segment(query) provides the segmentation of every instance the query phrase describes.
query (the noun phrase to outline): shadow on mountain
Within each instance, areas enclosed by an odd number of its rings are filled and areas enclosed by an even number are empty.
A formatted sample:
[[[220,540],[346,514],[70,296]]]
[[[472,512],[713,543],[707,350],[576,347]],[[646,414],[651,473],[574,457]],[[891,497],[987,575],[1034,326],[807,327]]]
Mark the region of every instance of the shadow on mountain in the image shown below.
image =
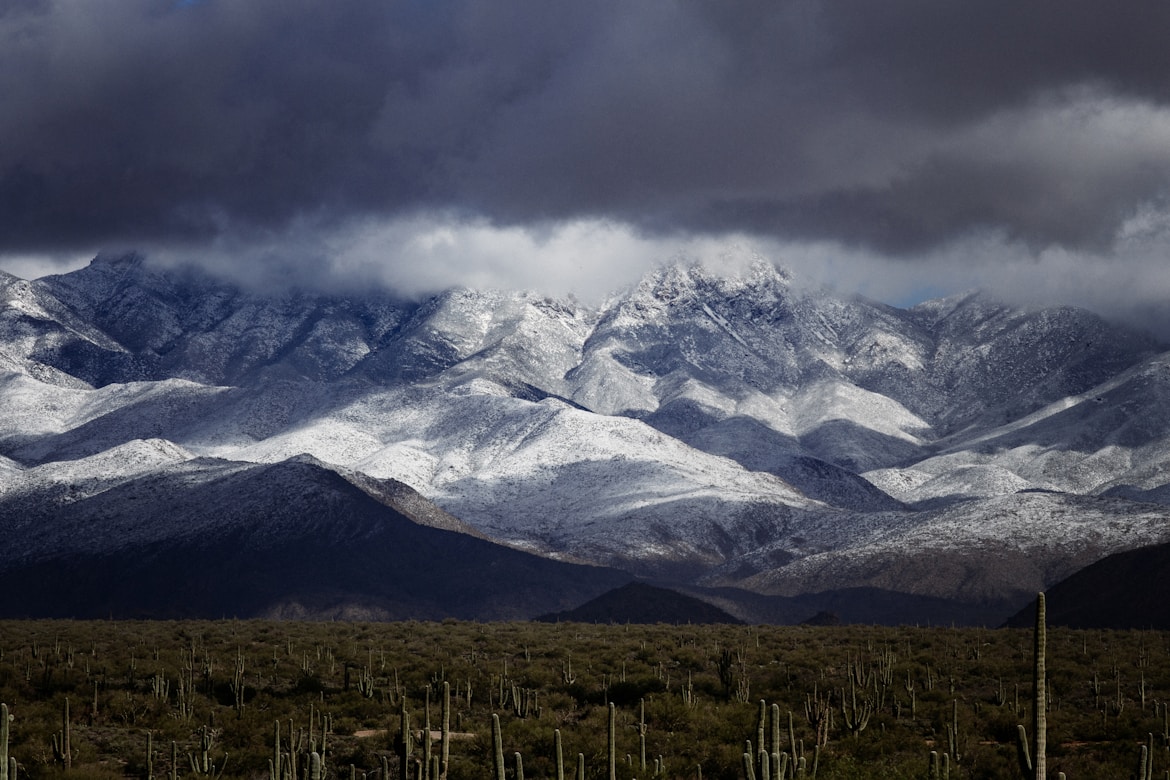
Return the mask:
[[[77,378],[95,387],[101,387],[112,383],[155,379],[159,378],[158,360],[152,355],[142,355],[108,349],[61,329],[59,338],[45,340],[45,344],[31,353],[30,358]]]
[[[720,423],[722,415],[718,411],[691,398],[675,398],[661,405],[653,412],[642,417],[643,422],[668,435],[683,440],[695,447],[691,440],[698,432]]]
[[[100,453],[132,440],[158,438],[173,440],[183,439],[181,432],[207,419],[221,419],[225,414],[225,400],[222,389],[193,384],[172,386],[161,392],[148,392],[129,402],[118,404],[113,409],[71,429],[58,433],[6,439],[0,446],[0,453],[25,465],[32,465],[53,461],[79,459]],[[247,391],[230,390],[236,398],[246,395]]]
[[[592,410],[567,397],[550,392],[541,388],[513,377],[498,377],[493,380],[502,387],[507,390],[510,396],[517,399],[537,403],[548,399],[552,399],[578,410],[592,413]]]
[[[751,417],[737,416],[718,420],[695,402],[674,401],[670,404],[668,414],[660,410],[646,417],[645,421],[663,432],[681,439],[692,447],[711,454],[731,458],[748,470],[774,474],[810,498],[835,506],[858,511],[896,511],[904,508],[902,504],[853,472],[823,460],[801,454],[803,445],[794,437],[780,432]]]
[[[800,456],[781,464],[772,472],[783,479],[809,497],[834,506],[862,512],[898,511],[906,508],[903,504],[858,475],[825,461],[810,457]]]
[[[1046,616],[1048,624],[1075,628],[1140,629],[1170,630],[1170,544],[1161,544],[1110,555],[1078,571],[1046,590]],[[1034,608],[1027,605],[1006,622],[1009,627],[1031,627],[1034,623]]]
[[[182,475],[161,486],[157,480],[141,486],[123,486],[89,499],[87,507],[68,506],[40,522],[65,527],[65,539],[79,538],[72,548],[62,539],[40,548],[60,550],[52,558],[6,565],[0,573],[0,617],[43,618],[173,618],[270,617],[375,619],[522,619],[575,605],[630,580],[628,573],[553,561],[434,525],[458,523],[440,510],[428,511],[419,495],[405,501],[401,511],[377,500],[376,495],[403,498],[397,484],[358,486],[322,466],[303,460],[250,468],[232,478],[189,487],[179,507]],[[85,535],[124,534],[124,542],[97,548]],[[120,500],[136,490],[136,519],[128,516]],[[186,521],[202,514],[215,516],[205,528]]]
[[[0,573],[0,615],[6,618],[134,618],[166,619],[248,617],[387,620],[420,619],[518,620],[581,600],[625,578],[621,573],[558,563],[462,535],[414,526],[369,534],[356,545],[308,536],[279,539],[261,549],[247,548],[241,532],[201,543],[160,544],[104,555],[74,555]]]
[[[925,455],[925,450],[916,443],[881,433],[846,420],[829,420],[801,436],[800,443],[807,452],[818,458],[855,473],[895,466],[920,459]]]
[[[1167,370],[1167,356],[1160,355],[1147,363],[1120,383],[1104,391],[1100,395],[1086,398],[1046,416],[1026,426],[1013,428],[993,437],[985,437],[978,446],[979,452],[993,452],[1025,446],[1032,446],[1087,453],[1093,453],[1109,446],[1128,449],[1139,449],[1164,440],[1170,435],[1170,374]]]
[[[10,438],[0,443],[0,454],[26,465],[88,457],[135,439],[157,438],[172,441],[199,440],[206,431],[259,441],[286,431],[300,420],[319,415],[323,417],[368,392],[368,385],[356,381],[332,383],[324,393],[324,385],[308,382],[270,381],[251,386],[226,388],[179,382],[152,386],[130,400],[109,403],[110,410],[61,433]]]
[[[1120,498],[1136,502],[1170,505],[1170,483],[1150,489],[1143,489],[1128,485],[1118,485],[1100,494],[1103,496]]]

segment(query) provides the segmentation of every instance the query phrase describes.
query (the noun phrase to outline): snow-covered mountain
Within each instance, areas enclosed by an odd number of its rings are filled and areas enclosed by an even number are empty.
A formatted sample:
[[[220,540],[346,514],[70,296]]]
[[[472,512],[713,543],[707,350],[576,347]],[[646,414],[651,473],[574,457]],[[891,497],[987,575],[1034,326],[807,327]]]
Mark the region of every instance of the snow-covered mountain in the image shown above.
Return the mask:
[[[78,554],[117,553],[187,540],[194,531],[226,537],[272,521],[269,512],[236,512],[233,490],[253,490],[266,463],[283,476],[330,471],[392,508],[372,485],[401,484],[451,532],[569,563],[606,566],[693,586],[733,587],[782,597],[858,586],[990,606],[1008,615],[1034,591],[1110,553],[1170,539],[1170,353],[1152,339],[1075,308],[1016,310],[973,293],[902,309],[809,289],[762,259],[722,272],[697,264],[666,265],[598,307],[523,292],[452,290],[419,302],[370,291],[347,296],[246,291],[192,270],[162,269],[135,255],[99,258],[79,272],[30,281],[0,274],[0,406],[0,574]],[[292,485],[280,488],[290,504],[309,501]]]

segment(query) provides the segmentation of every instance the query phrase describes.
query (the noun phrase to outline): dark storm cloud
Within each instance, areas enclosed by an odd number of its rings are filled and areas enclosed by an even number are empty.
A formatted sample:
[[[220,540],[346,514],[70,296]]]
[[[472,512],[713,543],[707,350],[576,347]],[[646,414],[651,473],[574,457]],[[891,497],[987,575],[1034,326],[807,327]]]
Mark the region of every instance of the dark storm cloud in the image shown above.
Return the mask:
[[[588,218],[614,220],[649,230],[746,230],[791,239],[835,239],[888,251],[922,250],[984,228],[1040,245],[1104,246],[1134,212],[1165,197],[1170,165],[1170,5],[1081,2],[871,2],[628,3],[249,0],[245,2],[27,0],[0,3],[0,252],[62,251],[102,244],[191,244],[227,236],[269,236],[296,225],[340,226],[352,219],[443,211],[517,225]]]

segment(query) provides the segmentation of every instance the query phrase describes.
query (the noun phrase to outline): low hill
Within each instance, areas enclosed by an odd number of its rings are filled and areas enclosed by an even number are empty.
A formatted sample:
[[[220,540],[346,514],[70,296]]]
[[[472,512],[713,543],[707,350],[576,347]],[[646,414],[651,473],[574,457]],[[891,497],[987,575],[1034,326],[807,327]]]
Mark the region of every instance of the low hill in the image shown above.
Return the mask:
[[[1158,544],[1111,555],[1077,572],[1046,591],[1047,620],[1049,624],[1077,628],[1140,629],[1169,630],[1170,623],[1170,544]],[[1033,609],[1030,605],[1012,617],[1007,624],[1013,627],[1028,627],[1034,622]]]
[[[574,609],[542,616],[536,619],[545,622],[626,623],[709,624],[715,623],[736,624],[742,622],[726,612],[702,600],[668,589],[654,586],[641,582],[632,582],[603,594]]]
[[[491,542],[473,533],[401,483],[339,473],[309,458],[273,464],[242,464],[203,459],[183,462],[159,475],[131,479],[80,500],[56,504],[30,495],[27,515],[0,518],[0,539],[13,554],[0,564],[0,617],[105,618],[289,618],[517,620],[580,602],[630,579],[628,574],[611,569],[558,562]]]

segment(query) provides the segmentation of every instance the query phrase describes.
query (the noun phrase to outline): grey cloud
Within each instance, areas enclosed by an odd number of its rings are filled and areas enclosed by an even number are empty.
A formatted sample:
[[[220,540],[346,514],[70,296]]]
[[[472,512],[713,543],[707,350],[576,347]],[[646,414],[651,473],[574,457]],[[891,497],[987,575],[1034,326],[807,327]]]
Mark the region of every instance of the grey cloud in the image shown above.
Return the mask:
[[[975,230],[995,230],[1038,245],[1101,246],[1141,206],[1164,196],[1170,149],[1161,142],[1170,94],[1170,5],[1108,7],[1089,2],[806,1],[729,3],[418,2],[273,0],[172,4],[149,0],[97,3],[27,0],[0,4],[0,252],[65,251],[96,244],[198,244],[230,234],[268,236],[296,224],[341,225],[350,220],[442,210],[518,225],[579,218],[612,219],[653,232],[748,230],[781,238],[836,239],[889,252],[920,252]],[[1076,107],[1113,116],[1113,123],[1076,118]]]

